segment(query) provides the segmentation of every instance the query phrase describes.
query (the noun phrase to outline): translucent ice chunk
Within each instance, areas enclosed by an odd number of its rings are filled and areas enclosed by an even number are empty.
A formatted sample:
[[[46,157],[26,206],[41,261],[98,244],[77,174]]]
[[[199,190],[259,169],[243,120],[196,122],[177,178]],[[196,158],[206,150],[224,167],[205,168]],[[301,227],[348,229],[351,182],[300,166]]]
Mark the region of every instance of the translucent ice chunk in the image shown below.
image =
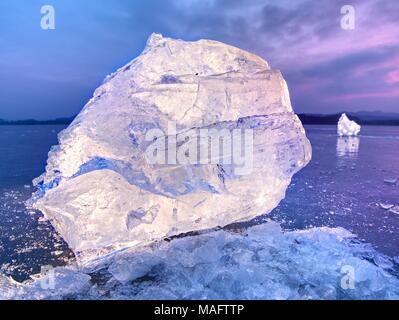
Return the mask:
[[[282,199],[293,175],[311,160],[311,147],[301,123],[292,110],[287,86],[279,70],[272,70],[265,61],[252,54],[216,41],[203,40],[192,42],[171,39],[155,34],[150,37],[144,51],[140,56],[107,78],[70,126],[59,135],[59,145],[50,151],[45,173],[34,182],[39,189],[32,202],[34,207],[42,211],[50,220],[75,253],[81,266],[96,268],[102,259],[129,247],[139,247],[163,238],[191,231],[211,228],[249,219],[272,210]],[[149,145],[155,141],[162,142],[183,139],[189,130],[193,139],[201,138],[199,132],[203,129],[232,133],[236,130],[253,132],[252,149],[243,149],[251,158],[252,169],[244,174],[237,174],[238,165],[225,163],[193,164],[151,164],[146,159]],[[151,141],[146,140],[146,133],[156,129],[166,133]],[[170,122],[175,123],[179,133],[168,132]],[[176,152],[167,144],[166,152]]]

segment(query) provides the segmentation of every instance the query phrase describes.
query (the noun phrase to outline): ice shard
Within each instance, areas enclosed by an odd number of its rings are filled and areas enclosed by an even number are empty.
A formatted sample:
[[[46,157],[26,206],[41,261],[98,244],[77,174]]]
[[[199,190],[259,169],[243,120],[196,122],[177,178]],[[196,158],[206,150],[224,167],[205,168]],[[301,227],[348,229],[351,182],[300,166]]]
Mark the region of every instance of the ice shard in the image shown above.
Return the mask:
[[[255,55],[220,42],[205,40],[189,42],[167,38],[153,33],[141,55],[108,77],[69,127],[59,134],[59,145],[52,148],[49,154],[45,173],[33,182],[39,189],[32,199],[33,206],[42,211],[73,250],[81,267],[94,268],[116,253],[127,248],[138,248],[158,240],[190,231],[207,229],[253,218],[258,215],[270,212],[283,198],[293,175],[311,160],[311,147],[301,122],[292,110],[287,86],[280,71],[271,69],[266,61]],[[213,157],[208,137],[203,137],[203,131],[230,136],[231,140],[222,138],[223,152]],[[155,144],[159,147],[154,154],[168,156],[165,162],[149,162],[148,151]],[[212,160],[195,162],[191,156],[204,146]],[[251,137],[239,151],[235,153],[235,137],[245,134]],[[225,161],[226,155],[242,156],[247,162]],[[192,141],[200,143],[192,149]]]
[[[339,136],[357,136],[360,132],[361,127],[355,121],[351,121],[347,116],[344,112],[340,117],[337,128],[337,132]]]

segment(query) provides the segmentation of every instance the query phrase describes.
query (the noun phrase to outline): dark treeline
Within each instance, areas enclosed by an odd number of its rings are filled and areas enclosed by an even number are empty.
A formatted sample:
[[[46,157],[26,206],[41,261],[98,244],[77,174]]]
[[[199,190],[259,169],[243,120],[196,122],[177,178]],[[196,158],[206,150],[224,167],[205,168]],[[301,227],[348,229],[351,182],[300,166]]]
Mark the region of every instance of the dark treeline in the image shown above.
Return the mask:
[[[347,113],[348,117],[361,125],[376,125],[399,126],[399,113],[397,116],[393,115],[388,116],[383,113],[377,113],[374,115],[371,113],[364,114],[360,113]],[[298,115],[303,124],[335,125],[336,125],[342,113],[332,114],[306,114],[302,113]],[[34,119],[18,120],[8,120],[0,119],[0,125],[55,125],[57,124],[68,125],[72,122],[75,117],[67,117],[63,118],[59,118],[51,120],[38,120]]]
[[[8,120],[0,119],[0,125],[53,125],[60,124],[67,125],[71,123],[73,121],[74,117],[67,117],[65,118],[59,118],[51,120],[37,120],[33,119],[19,120]]]
[[[309,124],[332,125],[336,125],[342,113],[339,114],[332,114],[328,115],[318,114],[298,114],[298,118],[299,117],[303,124]],[[380,119],[377,115],[374,119],[371,116],[363,117],[360,115],[355,114],[347,113],[348,117],[356,122],[361,125],[378,125],[395,126],[399,125],[399,114],[397,118],[388,119],[385,117],[380,117]]]

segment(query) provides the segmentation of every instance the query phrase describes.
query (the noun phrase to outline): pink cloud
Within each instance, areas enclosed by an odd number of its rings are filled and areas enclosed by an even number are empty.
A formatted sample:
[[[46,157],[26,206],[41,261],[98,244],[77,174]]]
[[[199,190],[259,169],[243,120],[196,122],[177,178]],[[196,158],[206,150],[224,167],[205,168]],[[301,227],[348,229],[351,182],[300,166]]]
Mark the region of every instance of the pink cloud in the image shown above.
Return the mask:
[[[282,42],[272,59],[278,66],[299,67],[306,67],[329,61],[352,54],[369,50],[399,45],[399,29],[397,25],[386,23],[370,25],[369,21],[360,21],[354,31],[347,31],[338,29],[333,36],[329,36],[322,38],[310,36],[304,41],[291,43]],[[395,66],[397,66],[399,61],[399,56],[396,56],[393,62],[387,62],[390,64],[396,62]],[[290,47],[290,50],[280,50],[286,47]],[[297,52],[297,55],[292,55],[292,52]],[[383,68],[383,65],[375,67]]]
[[[366,75],[370,72],[375,71],[389,69],[395,69],[398,67],[399,63],[399,55],[397,55],[393,57],[384,61],[372,64],[365,65],[359,66],[353,69],[352,75],[355,77],[362,77]]]
[[[328,86],[332,81],[331,79],[327,79],[317,78],[308,79],[304,78],[300,83],[296,83],[292,88],[289,88],[296,94],[305,94],[315,92],[316,89],[319,89]]]
[[[379,92],[371,92],[353,93],[331,96],[325,99],[326,102],[349,101],[352,100],[362,99],[373,98],[392,98],[399,97],[399,89],[392,89],[394,90],[390,90]]]
[[[394,84],[399,83],[399,68],[398,70],[394,70],[389,72],[385,77],[385,79],[384,79],[387,84]]]

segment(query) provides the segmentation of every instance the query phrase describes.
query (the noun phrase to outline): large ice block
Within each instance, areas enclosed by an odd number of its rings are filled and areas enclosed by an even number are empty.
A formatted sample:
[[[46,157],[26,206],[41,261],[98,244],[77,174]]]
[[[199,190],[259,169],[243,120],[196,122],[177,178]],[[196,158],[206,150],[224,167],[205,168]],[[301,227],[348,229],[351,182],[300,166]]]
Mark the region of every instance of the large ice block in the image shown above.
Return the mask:
[[[294,173],[304,167],[311,160],[311,146],[300,121],[292,109],[286,83],[278,70],[271,69],[266,61],[255,55],[219,42],[207,40],[188,42],[163,37],[158,34],[152,34],[142,54],[107,78],[70,126],[59,135],[59,145],[51,148],[45,173],[34,181],[39,190],[32,200],[33,206],[43,212],[75,253],[81,266],[93,269],[106,258],[123,249],[142,246],[160,239],[195,230],[207,229],[253,218],[258,215],[270,212],[282,199]],[[231,134],[230,149],[208,162],[174,162],[169,159],[165,163],[149,161],[148,151],[155,144],[163,145],[166,155],[178,155],[187,140],[189,152],[182,157],[193,154],[190,141],[199,141],[199,146],[206,145],[202,133],[204,129],[214,132]],[[234,138],[237,132],[241,135],[250,134],[241,152],[245,159],[243,163],[224,161],[229,152],[234,153]],[[148,132],[164,132],[148,140]]]

